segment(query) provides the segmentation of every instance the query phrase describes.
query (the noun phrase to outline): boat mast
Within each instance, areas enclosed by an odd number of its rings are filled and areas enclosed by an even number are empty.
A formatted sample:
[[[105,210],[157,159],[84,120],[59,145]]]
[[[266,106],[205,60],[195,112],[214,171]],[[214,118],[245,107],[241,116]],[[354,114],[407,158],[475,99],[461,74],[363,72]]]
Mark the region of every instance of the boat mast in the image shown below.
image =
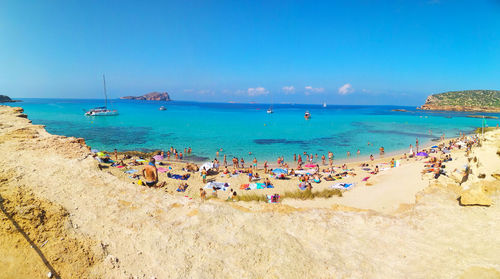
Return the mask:
[[[103,73],[103,84],[104,88],[105,102],[105,107],[107,110],[107,98],[106,85],[105,76]]]

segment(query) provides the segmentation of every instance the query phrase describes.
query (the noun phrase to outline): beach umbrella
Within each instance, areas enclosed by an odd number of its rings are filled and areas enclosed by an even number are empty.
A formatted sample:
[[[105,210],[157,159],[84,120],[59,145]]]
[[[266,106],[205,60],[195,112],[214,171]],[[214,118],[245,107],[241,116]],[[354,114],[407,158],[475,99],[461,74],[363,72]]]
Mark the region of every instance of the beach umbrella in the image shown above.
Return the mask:
[[[284,169],[278,168],[274,169],[273,168],[273,172],[276,174],[280,173],[287,174],[288,174],[288,171]]]
[[[418,155],[416,156],[421,156],[428,157],[428,154],[424,152],[420,152],[416,154]]]
[[[102,157],[106,157],[106,154],[102,152],[98,152],[97,155],[97,156]]]
[[[439,148],[437,147],[439,146],[435,145],[430,148]]]
[[[152,157],[157,161],[162,161],[163,160],[163,156],[159,155],[156,155]]]

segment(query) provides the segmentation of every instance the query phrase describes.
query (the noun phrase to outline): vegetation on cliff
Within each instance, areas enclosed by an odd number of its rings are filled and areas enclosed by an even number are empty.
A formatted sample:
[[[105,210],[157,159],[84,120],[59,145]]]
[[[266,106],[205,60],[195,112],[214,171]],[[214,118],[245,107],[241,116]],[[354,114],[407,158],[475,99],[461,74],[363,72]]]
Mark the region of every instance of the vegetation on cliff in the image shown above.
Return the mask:
[[[425,109],[436,110],[440,109],[445,110],[482,111],[500,111],[500,91],[496,90],[465,90],[463,91],[454,91],[431,95],[427,99],[425,104],[420,108]]]

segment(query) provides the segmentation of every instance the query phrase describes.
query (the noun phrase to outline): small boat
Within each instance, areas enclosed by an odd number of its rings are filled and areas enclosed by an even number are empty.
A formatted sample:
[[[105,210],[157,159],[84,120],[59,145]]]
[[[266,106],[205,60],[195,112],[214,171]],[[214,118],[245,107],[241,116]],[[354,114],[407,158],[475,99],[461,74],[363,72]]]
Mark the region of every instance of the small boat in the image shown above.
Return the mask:
[[[160,110],[164,111],[162,110],[167,110],[167,108],[163,106],[162,106],[158,109]]]
[[[304,115],[305,120],[309,120],[311,117],[311,113],[310,115],[309,111],[306,111]]]
[[[85,116],[114,116],[118,115],[118,114],[117,110],[111,110],[107,108],[107,99],[106,84],[105,77],[103,74],[103,81],[105,100],[105,106],[103,107],[98,107],[90,109],[89,110],[85,112]]]
[[[272,114],[273,112],[272,108],[270,107],[271,108],[267,109],[267,114]]]
[[[323,108],[326,108],[327,106],[326,102],[323,103]]]

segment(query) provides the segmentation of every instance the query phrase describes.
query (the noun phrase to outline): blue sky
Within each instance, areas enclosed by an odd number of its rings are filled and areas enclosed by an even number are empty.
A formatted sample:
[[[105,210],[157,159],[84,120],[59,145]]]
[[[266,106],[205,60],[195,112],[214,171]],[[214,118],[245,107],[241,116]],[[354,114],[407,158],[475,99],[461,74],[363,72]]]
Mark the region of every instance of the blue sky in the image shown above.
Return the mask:
[[[500,1],[403,0],[397,1],[130,1],[39,1],[1,0],[0,5],[0,93],[13,97],[102,98],[102,72],[107,76],[109,96],[141,95],[153,91],[167,91],[176,100],[311,103],[420,105],[428,94],[462,89],[500,89]]]

